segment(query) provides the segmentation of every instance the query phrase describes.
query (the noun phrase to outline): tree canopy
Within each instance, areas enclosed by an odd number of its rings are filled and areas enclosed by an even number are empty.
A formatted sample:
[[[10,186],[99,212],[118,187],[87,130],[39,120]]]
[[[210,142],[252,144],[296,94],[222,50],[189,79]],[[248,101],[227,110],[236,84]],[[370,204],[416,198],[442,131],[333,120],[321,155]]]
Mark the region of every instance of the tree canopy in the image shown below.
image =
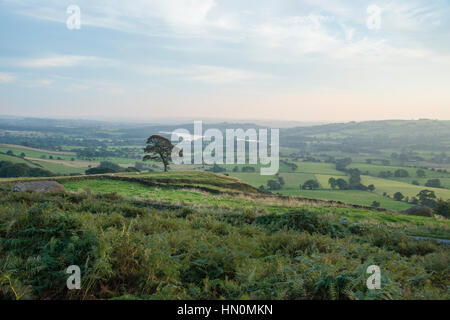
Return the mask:
[[[146,148],[144,148],[144,152],[149,153],[143,157],[143,161],[151,160],[160,161],[164,164],[164,171],[166,171],[169,164],[172,160],[172,152],[175,147],[167,138],[157,135],[153,135],[148,138]],[[176,150],[179,156],[179,157],[183,157],[182,150]]]

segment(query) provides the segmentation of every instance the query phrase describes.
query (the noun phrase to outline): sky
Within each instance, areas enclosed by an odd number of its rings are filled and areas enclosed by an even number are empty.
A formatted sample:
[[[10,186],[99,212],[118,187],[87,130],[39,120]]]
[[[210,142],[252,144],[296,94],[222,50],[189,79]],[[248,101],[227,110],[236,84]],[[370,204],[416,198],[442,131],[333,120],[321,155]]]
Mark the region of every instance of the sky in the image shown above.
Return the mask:
[[[15,115],[37,117],[152,120],[158,118],[184,117],[200,120],[211,118],[283,120],[296,121],[335,121],[430,118],[450,120],[450,0],[375,0],[371,1],[303,0],[121,0],[0,0],[0,115]],[[80,10],[80,29],[73,28],[78,16],[71,10],[74,5]]]

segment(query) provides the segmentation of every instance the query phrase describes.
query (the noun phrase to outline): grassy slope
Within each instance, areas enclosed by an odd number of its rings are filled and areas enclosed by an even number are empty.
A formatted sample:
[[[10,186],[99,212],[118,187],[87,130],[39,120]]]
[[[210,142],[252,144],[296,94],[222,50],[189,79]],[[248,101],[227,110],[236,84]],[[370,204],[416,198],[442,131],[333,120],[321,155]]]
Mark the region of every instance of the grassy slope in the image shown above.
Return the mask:
[[[439,266],[448,262],[448,251],[436,244],[411,240],[400,231],[385,225],[380,226],[350,222],[347,227],[339,223],[339,217],[333,213],[306,209],[289,214],[273,215],[240,209],[194,208],[159,210],[112,195],[47,195],[2,192],[0,199],[0,237],[3,241],[0,250],[0,279],[0,298],[13,299],[18,296],[31,299],[184,299],[442,299],[448,299],[445,271]],[[366,290],[366,268],[374,262],[382,267],[382,289],[375,291]],[[67,276],[64,271],[69,265],[80,265],[83,274],[81,290],[66,290]]]
[[[403,210],[407,209],[411,207],[411,205],[403,202],[399,202],[382,196],[375,193],[371,193],[366,191],[352,190],[333,190],[282,190],[280,193],[282,194],[296,196],[303,196],[309,198],[328,200],[340,201],[346,203],[359,205],[364,206],[371,206],[373,201],[377,201],[382,205],[379,207],[391,210]]]
[[[0,152],[5,152],[5,153],[9,150],[13,151],[13,153],[17,156],[24,152],[27,157],[39,158],[44,155],[48,158],[50,156],[51,156],[56,159],[56,158],[60,157],[60,158],[65,160],[69,160],[75,156],[72,154],[65,154],[67,153],[62,154],[58,152],[49,151],[45,150],[37,149],[31,149],[24,147],[14,146],[16,147],[0,147]]]
[[[449,259],[449,249],[429,242],[417,242],[405,234],[450,238],[450,221],[369,210],[262,194],[232,178],[205,172],[170,172],[144,175],[120,175],[83,178],[57,178],[70,193],[49,195],[0,191],[0,278],[8,277],[14,285],[14,292],[8,282],[0,282],[0,298],[14,298],[14,293],[29,298],[99,299],[118,298],[180,299],[448,299],[446,269]],[[73,264],[82,266],[83,274],[82,290],[69,292],[65,288],[66,275],[60,271]],[[383,269],[382,290],[368,291],[365,285],[367,266],[375,263]],[[194,186],[209,186],[229,193],[212,193],[194,190]],[[160,186],[145,186],[144,181],[159,182]],[[232,193],[236,186],[251,193]],[[115,180],[111,178],[134,179],[129,181]],[[348,222],[343,224],[341,218],[347,218]],[[164,207],[160,204],[179,206]],[[287,214],[295,209],[295,215]]]
[[[8,161],[12,163],[22,163],[26,164],[31,167],[38,167],[32,163],[34,162],[29,161],[26,161],[26,160],[16,156],[12,156],[1,153],[0,154],[0,161]]]
[[[168,186],[150,187],[137,183],[128,181],[104,180],[93,179],[89,180],[73,180],[69,179],[61,181],[68,191],[76,192],[87,189],[95,193],[109,193],[114,192],[125,197],[177,205],[186,204],[197,207],[203,207],[222,208],[227,207],[235,209],[246,209],[274,213],[282,213],[295,208],[306,205],[317,209],[335,213],[342,217],[353,219],[361,219],[379,223],[384,222],[395,222],[412,230],[424,226],[437,229],[447,230],[450,226],[450,221],[424,217],[408,216],[390,212],[386,212],[340,206],[326,202],[310,202],[297,198],[284,199],[270,194],[263,195],[258,193],[250,194],[212,194],[187,187],[176,190],[169,185],[176,186],[182,174],[177,173],[146,174],[146,177],[156,179],[163,177],[172,181]],[[229,191],[229,177],[208,173],[190,172],[191,186],[202,185],[221,186],[223,191]],[[444,233],[439,235],[446,238],[450,237]]]

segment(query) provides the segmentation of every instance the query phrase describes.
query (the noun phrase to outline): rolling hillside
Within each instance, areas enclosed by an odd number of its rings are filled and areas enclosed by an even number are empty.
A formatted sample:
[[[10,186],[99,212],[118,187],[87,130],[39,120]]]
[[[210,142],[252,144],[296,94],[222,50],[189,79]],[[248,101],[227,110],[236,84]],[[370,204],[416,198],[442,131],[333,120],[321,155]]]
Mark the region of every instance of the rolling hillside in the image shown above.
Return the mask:
[[[43,179],[9,179],[0,184],[0,283],[1,298],[126,299],[130,298],[159,299],[415,299],[422,297],[448,299],[446,271],[439,266],[449,260],[449,249],[434,242],[413,240],[412,236],[450,238],[450,220],[403,215],[395,212],[354,207],[337,203],[265,194],[235,178],[210,173],[190,171],[148,174],[144,175],[127,174],[53,178],[65,186],[67,192],[53,194],[21,193],[7,191],[17,182]],[[365,269],[375,261],[382,267],[382,280],[385,285],[381,290],[371,291],[365,287]],[[77,264],[83,271],[82,291],[65,290],[65,267]]]

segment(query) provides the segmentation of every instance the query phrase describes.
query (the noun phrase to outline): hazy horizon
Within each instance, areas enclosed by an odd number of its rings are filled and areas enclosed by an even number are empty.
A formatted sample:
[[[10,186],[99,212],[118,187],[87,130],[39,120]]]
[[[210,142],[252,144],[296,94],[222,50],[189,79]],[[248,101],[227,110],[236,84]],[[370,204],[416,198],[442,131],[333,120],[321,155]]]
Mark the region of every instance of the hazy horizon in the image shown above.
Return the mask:
[[[389,0],[352,2],[348,1],[303,0],[263,1],[180,0],[176,2],[158,0],[129,2],[100,0],[93,3],[86,0],[69,1],[43,0],[0,0],[0,24],[2,39],[0,55],[0,114],[34,117],[144,119],[180,117],[192,119],[258,119],[264,121],[335,122],[401,119],[450,119],[450,95],[447,90],[450,79],[450,20],[450,2],[441,0],[430,2],[422,0],[405,1]],[[72,15],[66,11],[71,4],[80,8],[81,29],[68,30],[67,22]]]
[[[450,121],[450,119],[420,118],[410,119],[406,118],[402,119],[398,118],[376,119],[366,119],[358,120],[350,119],[338,121],[315,120],[307,121],[288,120],[278,119],[252,118],[225,118],[203,117],[196,118],[192,117],[155,117],[151,118],[115,117],[93,116],[36,116],[9,114],[0,114],[0,119],[15,118],[24,118],[48,120],[75,121],[92,121],[105,122],[126,123],[149,124],[184,124],[196,121],[202,121],[205,123],[219,123],[224,122],[233,123],[252,123],[256,124],[267,123],[278,123],[286,127],[306,125],[310,126],[315,125],[356,122],[389,121],[418,121],[422,120],[441,121]]]

